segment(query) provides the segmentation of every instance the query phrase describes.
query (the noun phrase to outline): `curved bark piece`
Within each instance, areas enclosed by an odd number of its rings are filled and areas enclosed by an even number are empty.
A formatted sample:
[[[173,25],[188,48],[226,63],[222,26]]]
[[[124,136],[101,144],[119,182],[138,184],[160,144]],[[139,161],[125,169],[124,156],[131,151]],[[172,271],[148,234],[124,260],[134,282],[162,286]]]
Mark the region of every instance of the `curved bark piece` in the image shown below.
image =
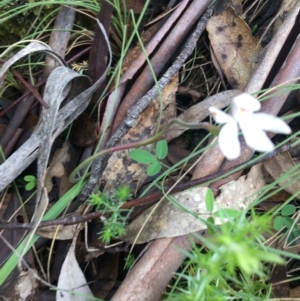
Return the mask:
[[[76,13],[75,7],[71,6],[62,6],[59,11],[56,18],[53,30],[52,30],[49,41],[49,46],[59,55],[64,58],[74,22]],[[57,68],[57,63],[51,58],[47,56],[45,60],[46,65],[44,69],[44,77],[47,77],[56,66]]]
[[[179,20],[155,54],[151,60],[151,65],[156,77],[160,73],[177,48],[173,46],[179,46],[192,27],[197,21],[203,13],[210,2],[207,0],[195,0],[190,5]],[[152,70],[147,66],[135,82],[131,89],[123,100],[117,112],[112,126],[111,133],[114,133],[118,128],[122,122],[128,110],[144,95],[154,82],[153,77]]]
[[[122,300],[133,301],[153,301],[160,300],[161,295],[165,289],[173,274],[179,267],[186,256],[179,249],[184,249],[186,250],[191,248],[191,242],[187,235],[173,238],[169,238],[159,239],[151,243],[147,251],[144,255],[132,269],[127,276],[111,300],[112,301],[118,301]]]

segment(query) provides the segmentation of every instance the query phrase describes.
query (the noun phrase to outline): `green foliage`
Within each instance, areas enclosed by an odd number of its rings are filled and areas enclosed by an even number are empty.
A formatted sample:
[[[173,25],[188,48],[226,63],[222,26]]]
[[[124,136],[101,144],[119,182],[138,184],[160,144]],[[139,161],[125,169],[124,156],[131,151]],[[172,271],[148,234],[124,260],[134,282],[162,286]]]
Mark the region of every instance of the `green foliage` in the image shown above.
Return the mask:
[[[281,215],[276,216],[273,222],[273,226],[275,230],[279,231],[283,230],[282,231],[289,234],[288,238],[288,242],[292,241],[300,235],[300,230],[298,224],[294,222],[294,220],[292,217],[295,212],[296,212],[296,208],[295,206],[291,204],[287,204],[281,209],[280,214]]]
[[[253,35],[256,31],[257,31],[258,27],[257,23],[256,25],[255,23],[251,28],[251,31]]]
[[[19,1],[13,0],[15,1],[10,1],[10,3],[2,7],[0,5],[0,16],[2,20],[6,20],[5,23],[0,26],[0,46],[12,44],[16,42],[21,39],[25,38],[28,33],[28,31],[35,22],[37,18],[42,21],[46,16],[47,19],[44,24],[46,25],[56,12],[59,5],[47,5],[45,0],[44,4],[37,0],[27,1],[22,1],[21,5]],[[19,9],[20,11],[16,16],[10,19],[11,12],[18,12]],[[34,6],[30,9],[30,5],[34,5],[37,1],[38,6]],[[26,10],[26,5],[28,7]],[[2,23],[0,20],[0,24]]]
[[[130,187],[129,187],[126,185],[122,184],[119,188],[115,193],[115,198],[121,202],[123,202],[123,203],[132,198],[132,193]]]
[[[125,269],[130,269],[133,265],[135,261],[135,256],[131,253],[130,252],[125,260]]]
[[[104,243],[108,244],[112,239],[124,234],[125,230],[126,222],[132,210],[124,209],[119,209],[123,204],[133,196],[129,187],[125,185],[121,185],[114,193],[112,196],[108,193],[95,193],[91,195],[89,200],[89,204],[96,207],[96,210],[102,210],[103,212],[102,220],[103,224],[103,229],[99,232],[100,236]],[[104,214],[110,214],[106,217],[104,217]]]
[[[238,210],[230,208],[223,208],[214,212],[214,216],[223,219],[227,219],[225,220],[236,218],[240,216],[241,212]]]
[[[167,156],[168,152],[168,145],[166,140],[163,140],[159,141],[156,145],[156,155],[159,160],[163,160]]]
[[[193,242],[193,251],[184,253],[188,258],[183,272],[177,274],[177,278],[176,283],[168,296],[167,300],[176,300],[180,301],[197,300],[201,301],[230,300],[266,300],[266,295],[270,294],[270,284],[262,280],[268,278],[268,271],[265,264],[284,264],[282,258],[263,245],[263,240],[262,233],[270,232],[270,224],[272,217],[266,214],[259,217],[253,213],[251,217],[247,218],[245,212],[241,212],[239,217],[219,226],[215,234],[208,239],[198,236],[197,239],[203,243],[201,249]]]
[[[31,175],[28,175],[24,177],[24,181],[28,183],[25,186],[25,190],[28,191],[29,191],[36,187],[37,181],[35,176]]]
[[[162,168],[162,164],[158,160],[162,160],[167,156],[168,152],[168,148],[167,141],[165,140],[160,140],[156,145],[156,154],[155,156],[146,150],[136,149],[130,151],[129,154],[132,159],[139,163],[148,165],[147,170],[147,174],[148,176],[152,176],[160,172]]]
[[[145,150],[135,149],[130,151],[130,157],[139,163],[146,164],[150,164],[157,161],[157,159],[154,155],[147,151]]]
[[[208,189],[206,194],[205,203],[207,211],[212,215],[207,219],[207,229],[209,234],[214,234],[215,232],[215,228],[211,226],[215,225],[215,219],[213,218],[218,218],[223,220],[224,222],[233,220],[241,215],[241,211],[235,209],[229,208],[223,208],[214,211],[215,201],[214,195],[211,189]]]
[[[213,212],[214,204],[215,201],[213,193],[211,189],[208,189],[207,192],[205,200],[205,203],[207,211],[211,213]]]

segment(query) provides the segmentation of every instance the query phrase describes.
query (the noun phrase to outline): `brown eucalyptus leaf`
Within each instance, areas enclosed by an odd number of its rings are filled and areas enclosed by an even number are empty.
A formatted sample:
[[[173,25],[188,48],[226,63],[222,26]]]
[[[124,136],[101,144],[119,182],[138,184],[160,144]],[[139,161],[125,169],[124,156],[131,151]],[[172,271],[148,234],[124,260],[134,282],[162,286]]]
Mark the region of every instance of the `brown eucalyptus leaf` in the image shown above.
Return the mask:
[[[121,238],[122,240],[134,242],[137,235],[146,222],[146,224],[135,243],[140,244],[155,239],[165,237],[174,237],[201,230],[207,227],[199,220],[181,209],[178,208],[168,200],[164,199],[159,204],[157,208],[153,211],[155,205],[147,209],[135,220],[127,227],[126,232]],[[207,187],[197,187],[173,195],[174,199],[187,209],[197,213],[201,214],[201,218],[206,219],[211,215],[205,210],[205,198],[207,191]],[[206,216],[204,216],[204,212],[206,212]]]
[[[229,91],[224,91],[210,97],[194,105],[176,118],[180,120],[189,123],[199,123],[210,115],[208,108],[211,106],[221,109],[227,106],[229,106],[233,97],[241,93],[241,90],[227,90]],[[187,128],[175,123],[170,126],[170,127],[166,133],[166,140],[169,141],[179,136],[183,133],[189,129]]]
[[[65,141],[62,148],[57,150],[50,165],[47,170],[47,172],[45,178],[45,185],[48,192],[49,193],[52,189],[53,187],[52,178],[55,177],[61,178],[65,173],[66,175],[65,166],[66,162],[70,161],[71,159],[69,152],[68,153],[69,147],[69,143]]]
[[[200,231],[206,229],[206,225],[197,218],[193,216],[186,211],[180,209],[165,198],[157,205],[151,207],[146,210],[126,228],[126,233],[120,238],[126,241],[134,242],[140,230],[142,230],[135,242],[139,244],[155,239],[165,237],[173,237]],[[248,207],[251,202],[257,197],[257,191],[266,185],[265,183],[261,165],[255,165],[251,170],[247,176],[240,177],[237,181],[233,181],[227,184],[222,187],[220,196],[216,198],[215,202],[214,211],[223,208],[229,208],[238,210],[242,210]],[[174,199],[181,205],[188,210],[199,215],[200,218],[205,220],[212,215],[206,210],[205,199],[207,191],[207,187],[196,187],[173,195]],[[224,221],[215,217],[215,221],[218,225]]]
[[[36,232],[36,234],[42,237],[50,239],[65,240],[72,240],[78,228],[83,229],[84,225],[85,224],[75,224],[73,225],[66,225],[50,226],[39,229]]]
[[[232,7],[236,13],[240,15],[243,13],[243,9],[242,2],[241,0],[225,0],[221,1],[217,1],[214,8],[214,15],[219,15],[225,11],[228,7]]]
[[[294,162],[289,153],[290,152],[285,152],[280,154],[275,157],[269,159],[264,162],[263,165],[266,170],[271,176],[274,180],[278,179],[292,168],[295,166]],[[279,185],[284,187],[283,189],[292,195],[296,193],[300,190],[300,181],[291,181],[291,178],[288,177],[288,179],[284,181],[282,181],[278,183]],[[300,195],[296,196],[294,196],[300,199]],[[288,183],[291,183],[287,186],[284,186]]]
[[[135,125],[128,132],[123,138],[120,144],[124,144],[141,141],[149,138],[153,136],[157,128],[166,123],[171,119],[175,117],[176,109],[175,98],[175,94],[177,90],[178,82],[178,76],[175,76],[163,90],[160,97],[155,98],[147,108],[142,113],[136,121]],[[130,158],[127,150],[114,152],[110,158],[106,169],[103,174],[102,181],[103,179],[106,183],[104,190],[109,191],[123,184],[129,185],[134,189],[142,184],[147,177],[145,167],[139,164]],[[153,150],[153,144],[142,148],[149,151]],[[158,125],[159,112],[161,108],[162,114],[162,119]],[[160,108],[160,101],[162,102]]]
[[[220,195],[216,199],[216,203],[221,203],[223,208],[244,209],[248,207],[250,203],[254,201],[257,197],[258,193],[257,192],[266,185],[265,176],[262,169],[262,165],[259,164],[252,167],[250,171],[246,176],[242,176],[236,181],[232,181],[222,186]]]
[[[235,14],[231,6],[218,16],[211,17],[207,25],[207,29],[212,47],[219,64],[232,88],[239,89],[243,89],[246,85],[252,72],[256,66],[256,58],[262,49],[255,38],[252,35],[251,30],[241,17]]]

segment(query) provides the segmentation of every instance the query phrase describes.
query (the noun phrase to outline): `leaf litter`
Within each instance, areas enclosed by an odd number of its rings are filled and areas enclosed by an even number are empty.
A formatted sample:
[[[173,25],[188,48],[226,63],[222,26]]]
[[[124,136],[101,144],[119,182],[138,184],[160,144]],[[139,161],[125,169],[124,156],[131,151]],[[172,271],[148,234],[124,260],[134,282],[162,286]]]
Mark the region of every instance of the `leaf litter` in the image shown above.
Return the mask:
[[[91,96],[97,90],[106,76],[107,71],[92,87],[88,78],[69,70],[63,59],[59,57],[45,44],[34,42],[19,52],[2,66],[0,79],[4,81],[4,74],[15,62],[33,52],[48,51],[62,64],[51,72],[45,88],[43,98],[54,112],[44,109],[41,122],[30,138],[0,165],[0,171],[3,176],[0,187],[2,191],[38,158],[38,181],[37,204],[34,215],[32,234],[49,206],[48,201],[49,195],[57,190],[61,198],[71,187],[68,177],[73,162],[73,154],[67,145],[58,150],[53,158],[50,152],[52,145],[73,120],[86,110]],[[182,114],[176,113],[176,92],[182,81],[178,79],[178,70],[169,77],[161,92],[162,98],[147,100],[147,105],[137,110],[136,118],[128,122],[129,127],[119,126],[127,131],[115,140],[119,145],[142,140],[153,136],[156,130],[178,115],[182,121],[198,124],[210,115],[207,108],[212,105],[222,109],[228,106],[232,97],[238,94],[246,87],[247,92],[256,92],[247,90],[251,85],[252,73],[265,57],[259,54],[262,50],[257,38],[253,37],[252,31],[241,17],[241,6],[237,0],[233,6],[216,7],[217,14],[210,19],[207,27],[212,51],[216,58],[213,62],[222,71],[230,87],[219,93],[210,79],[203,80],[207,94],[212,96],[191,106]],[[136,207],[132,214],[133,220],[127,228],[125,233],[120,239],[141,244],[154,240],[149,249],[162,243],[171,242],[188,234],[205,230],[205,225],[195,215],[207,220],[214,212],[206,210],[205,199],[207,187],[196,187],[171,195],[180,205],[193,212],[192,214],[180,209],[166,198],[153,208],[145,209],[141,206]],[[75,251],[82,238],[77,238],[76,225],[60,225],[59,235],[54,239],[70,239],[76,235],[61,268],[58,285],[56,300],[85,300],[86,296],[97,296],[89,288],[85,276],[93,272],[88,268],[84,274],[75,256]],[[224,180],[230,182],[225,184],[218,182],[213,184],[220,192],[215,201],[214,210],[225,208],[244,210],[257,198],[257,192],[267,184],[260,164],[252,167],[247,175],[236,174]],[[145,173],[145,166],[132,162],[127,150],[116,152],[111,156],[98,176],[93,178],[95,188],[110,192],[117,188],[120,184],[127,184],[137,192],[140,188],[144,189],[149,181]],[[145,61],[145,56],[139,51],[129,58],[130,64],[124,68],[125,72],[121,78],[118,93],[119,100],[129,98],[132,85],[130,79],[135,78]],[[164,39],[164,35],[169,35],[170,26],[178,22],[189,1],[182,1],[181,5],[175,10],[173,15],[158,27],[158,31],[146,46],[146,51],[155,53]],[[262,164],[275,180],[295,165],[287,152]],[[90,118],[90,129],[83,127],[78,147],[86,147],[87,154],[99,134],[92,118]],[[207,175],[209,165],[218,164],[223,160],[221,154],[208,164],[209,150],[198,161],[193,179]],[[90,263],[95,264],[103,255],[104,246],[98,241],[97,230],[102,225],[98,223],[91,223],[88,227],[93,233],[89,235],[88,242],[99,250],[99,258],[93,257]],[[167,141],[179,142],[187,129],[174,123],[167,132],[165,137]],[[146,288],[151,287],[144,278],[140,292],[136,291],[135,300],[156,300],[147,297],[156,295],[155,289],[150,294]],[[291,194],[297,193],[297,182],[290,184],[286,180],[278,183]],[[113,300],[120,300],[117,296],[130,300],[123,288],[129,288],[126,278]],[[57,232],[57,226],[51,226],[46,230],[38,229],[40,235],[50,238]],[[249,160],[253,153],[242,146],[242,154],[238,164]],[[139,98],[145,95],[150,86],[133,94]],[[166,258],[163,253],[157,256],[166,263],[175,259],[171,256]],[[172,177],[165,180],[167,184],[177,179],[177,172],[173,172]],[[166,279],[170,277],[167,271],[156,275],[158,283],[162,273]],[[115,92],[111,92],[106,110],[110,110],[111,101]],[[38,288],[35,281],[29,294],[33,295]],[[101,124],[101,130],[109,139],[109,132]],[[262,87],[263,82],[256,83],[257,91]],[[141,12],[141,3],[137,3],[136,11]],[[162,56],[158,54],[158,64],[162,63]],[[109,285],[109,291],[115,283],[115,278]],[[135,265],[141,272],[146,267]],[[92,132],[90,136],[84,137],[87,130]],[[204,4],[202,12],[194,12],[201,15],[206,8]],[[155,10],[160,9],[160,4],[155,4]],[[92,280],[97,278],[97,272],[92,275]],[[159,73],[167,67],[158,67]],[[224,162],[225,168],[233,163]],[[138,290],[140,284],[133,282]],[[92,176],[95,169],[96,163],[92,168]],[[131,114],[131,108],[124,113]],[[118,253],[118,247],[112,249]],[[186,32],[179,40],[186,37]],[[170,275],[175,271],[173,266]],[[83,193],[81,200],[86,198]],[[216,219],[217,224],[222,221]],[[191,86],[190,90],[197,89]]]

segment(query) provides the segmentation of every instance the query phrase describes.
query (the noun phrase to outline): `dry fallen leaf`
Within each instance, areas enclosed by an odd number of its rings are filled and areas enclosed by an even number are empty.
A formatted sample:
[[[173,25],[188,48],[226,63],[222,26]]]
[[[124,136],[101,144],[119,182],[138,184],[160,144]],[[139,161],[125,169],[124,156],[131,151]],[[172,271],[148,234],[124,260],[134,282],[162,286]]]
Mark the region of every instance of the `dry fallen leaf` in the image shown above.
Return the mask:
[[[241,90],[227,90],[229,91],[224,91],[210,97],[194,105],[176,118],[180,120],[189,123],[199,123],[210,115],[208,108],[211,106],[213,106],[217,108],[222,109],[227,106],[229,106],[233,97],[241,93]],[[166,133],[166,137],[167,141],[169,141],[179,136],[183,133],[189,129],[187,128],[175,123],[170,126],[170,127]]]
[[[190,214],[175,206],[168,200],[164,199],[152,213],[152,207],[148,209],[127,227],[126,232],[120,239],[131,242],[135,241],[136,236],[147,220],[146,224],[135,243],[143,243],[155,239],[165,237],[173,237],[191,233],[206,229],[206,225]],[[227,184],[222,187],[220,196],[215,199],[215,210],[222,208],[230,208],[240,210],[246,209],[249,205],[257,196],[256,192],[264,186],[265,182],[261,165],[255,165],[251,170],[247,176],[240,177],[237,181],[233,181]],[[207,187],[196,187],[173,195],[177,202],[178,202],[187,209],[199,215],[200,218],[206,220],[211,214],[206,210],[205,199]],[[218,223],[222,221],[216,218],[214,222]],[[149,214],[151,215],[148,221]]]
[[[178,236],[201,230],[206,228],[205,225],[196,218],[173,205],[169,200],[164,199],[159,205],[153,213],[152,210],[153,206],[144,211],[142,215],[141,215],[127,227],[126,232],[121,238],[121,239],[132,242],[134,241],[137,234],[147,219],[149,215],[151,215],[139,237],[136,243],[143,243],[157,238]],[[197,187],[172,195],[176,200],[187,209],[197,213],[201,212],[201,218],[205,219],[209,216],[205,217],[202,213],[205,212],[205,202],[204,202],[207,190],[207,187]]]
[[[81,230],[84,226],[84,224],[75,224],[73,225],[62,225],[45,227],[37,230],[36,232],[39,236],[50,239],[64,240],[68,240],[73,239],[74,236],[79,226]]]
[[[232,7],[237,14],[241,15],[243,12],[242,0],[227,0],[223,1],[217,1],[214,8],[214,15],[218,15],[222,14],[224,10],[225,10],[229,7]]]
[[[63,175],[67,174],[65,167],[66,162],[70,161],[71,158],[69,153],[69,149],[70,143],[65,141],[62,147],[62,148],[56,151],[52,161],[49,167],[48,167],[45,179],[45,185],[48,192],[49,193],[52,189],[53,187],[52,178],[55,177],[61,178]],[[69,188],[71,187],[71,183],[69,181]]]
[[[264,174],[262,170],[262,166],[263,165],[259,164],[252,167],[248,175],[242,176],[236,181],[232,181],[222,186],[220,195],[216,199],[216,204],[222,204],[222,208],[243,209],[247,208],[250,203],[254,201],[257,196],[257,192],[266,185]]]
[[[77,233],[73,239],[72,243],[69,250],[62,267],[58,281],[58,289],[56,293],[56,301],[85,301],[90,300],[93,295],[87,283],[83,273],[76,259],[75,254],[75,248],[77,237],[79,232],[77,230]]]
[[[229,7],[220,15],[211,17],[207,25],[207,30],[209,33],[209,38],[215,55],[219,64],[232,88],[239,89],[243,89],[246,85],[252,72],[257,65],[256,58],[262,49],[255,38],[252,35],[251,30],[245,22],[238,16],[235,13],[231,7]]]

